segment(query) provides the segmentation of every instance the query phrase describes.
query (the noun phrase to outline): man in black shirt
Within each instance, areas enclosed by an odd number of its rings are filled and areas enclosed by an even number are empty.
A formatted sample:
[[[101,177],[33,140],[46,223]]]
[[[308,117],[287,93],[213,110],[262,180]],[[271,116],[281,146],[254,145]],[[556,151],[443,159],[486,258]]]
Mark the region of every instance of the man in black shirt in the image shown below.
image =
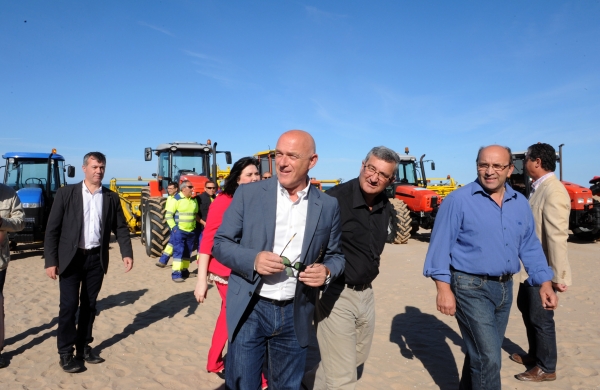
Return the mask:
[[[201,219],[200,223],[202,226],[202,230],[205,225],[208,215],[209,207],[212,202],[216,196],[216,191],[217,187],[215,183],[209,180],[205,182],[205,190],[199,197],[199,201],[200,215]]]
[[[371,283],[379,273],[380,256],[385,246],[390,213],[388,199],[382,191],[393,182],[400,159],[395,151],[381,146],[372,149],[363,161],[358,178],[332,188],[326,193],[338,199],[340,210],[342,230],[341,245],[346,261],[345,272],[329,285],[318,301],[315,312],[317,335],[321,356],[321,362],[316,372],[314,389],[323,389],[354,388],[357,380],[357,367],[365,363],[369,353],[374,332],[375,320],[375,304]]]

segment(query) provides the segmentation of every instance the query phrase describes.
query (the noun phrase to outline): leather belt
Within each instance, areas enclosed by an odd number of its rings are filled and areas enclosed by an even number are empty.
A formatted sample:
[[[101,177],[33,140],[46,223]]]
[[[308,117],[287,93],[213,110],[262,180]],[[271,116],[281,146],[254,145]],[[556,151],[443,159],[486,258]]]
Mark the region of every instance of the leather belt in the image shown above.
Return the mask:
[[[491,281],[502,282],[500,283],[506,282],[512,279],[513,275],[514,274],[506,274],[499,276],[495,276],[481,275],[468,273],[463,271],[459,271],[451,267],[451,271],[461,272],[461,273],[479,278],[483,280],[487,280]]]
[[[99,254],[101,250],[101,246],[99,246],[92,248],[88,249],[84,249],[80,248],[77,249],[77,253],[83,255],[90,255]]]
[[[281,301],[269,298],[268,298],[258,295],[259,299],[279,307],[283,307],[293,303],[294,299],[292,299]]]
[[[477,276],[481,278],[481,279],[494,281],[501,282],[506,282],[512,279],[513,275],[511,274],[503,274],[505,275],[497,276]]]
[[[365,284],[345,284],[346,287],[355,291],[363,291],[369,288],[372,288],[372,284],[371,283],[367,283]]]

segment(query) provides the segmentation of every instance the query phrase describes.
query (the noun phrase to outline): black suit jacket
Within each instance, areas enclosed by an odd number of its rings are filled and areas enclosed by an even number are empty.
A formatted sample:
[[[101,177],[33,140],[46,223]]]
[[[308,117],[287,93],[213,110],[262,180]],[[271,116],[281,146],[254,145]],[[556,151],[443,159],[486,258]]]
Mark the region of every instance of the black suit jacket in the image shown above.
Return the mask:
[[[202,220],[207,221],[207,219],[209,208],[212,202],[210,196],[205,192],[204,192],[198,197],[200,202],[199,201],[200,216]]]
[[[83,203],[82,190],[83,182],[61,188],[57,192],[48,220],[46,228],[44,245],[45,267],[58,266],[59,275],[63,273],[75,256],[78,248],[83,222]],[[120,199],[116,193],[104,187],[102,191],[103,200],[101,234],[101,249],[100,256],[103,269],[106,275],[109,261],[109,247],[111,230],[115,235],[119,244],[122,257],[133,257],[132,249],[129,232],[121,206]]]

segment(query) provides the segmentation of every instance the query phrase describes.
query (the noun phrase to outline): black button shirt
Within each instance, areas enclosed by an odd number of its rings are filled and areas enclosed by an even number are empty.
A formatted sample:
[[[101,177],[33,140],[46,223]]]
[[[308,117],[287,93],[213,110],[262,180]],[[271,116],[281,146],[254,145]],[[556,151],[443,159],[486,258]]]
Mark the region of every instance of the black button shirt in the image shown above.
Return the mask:
[[[372,282],[379,273],[380,256],[385,246],[390,213],[388,205],[389,201],[383,192],[376,197],[371,211],[363,198],[358,179],[357,178],[332,188],[325,193],[337,199],[340,207],[342,236],[341,237],[341,247],[346,259],[344,275],[339,278],[334,282],[352,284],[364,284]]]

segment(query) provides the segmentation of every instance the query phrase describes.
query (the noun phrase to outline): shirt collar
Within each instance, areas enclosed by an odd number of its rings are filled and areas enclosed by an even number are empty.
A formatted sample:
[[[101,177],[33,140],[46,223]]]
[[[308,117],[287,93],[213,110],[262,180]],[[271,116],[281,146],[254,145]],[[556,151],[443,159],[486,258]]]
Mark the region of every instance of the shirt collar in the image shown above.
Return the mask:
[[[82,181],[82,187],[83,191],[89,193],[93,195],[99,193],[103,192],[103,185],[101,184],[99,188],[95,191],[92,193],[88,188],[85,183],[85,181]]]
[[[352,207],[355,208],[363,207],[368,207],[368,206],[365,200],[362,192],[360,188],[360,183],[357,177],[352,184],[352,200],[353,198]],[[374,200],[374,205],[373,203],[372,211],[374,211],[382,207],[383,207],[384,201],[386,197],[384,191],[376,196]]]
[[[503,202],[509,199],[516,198],[517,196],[517,192],[507,183],[506,182],[504,186],[505,188],[505,192],[503,200]],[[473,183],[473,185],[471,189],[471,195],[475,195],[477,193],[481,193],[485,195],[486,196],[490,197],[490,196],[484,189],[480,184],[478,179],[476,179]]]
[[[307,197],[311,186],[310,180],[307,176],[308,185],[302,190],[297,192],[298,199],[297,202],[298,202],[302,200]],[[289,193],[281,184],[277,179],[277,187],[280,194],[285,197],[291,201]]]
[[[554,175],[554,172],[548,172],[548,173],[542,176],[536,180],[532,182],[531,186],[534,192],[537,189],[545,180]]]

